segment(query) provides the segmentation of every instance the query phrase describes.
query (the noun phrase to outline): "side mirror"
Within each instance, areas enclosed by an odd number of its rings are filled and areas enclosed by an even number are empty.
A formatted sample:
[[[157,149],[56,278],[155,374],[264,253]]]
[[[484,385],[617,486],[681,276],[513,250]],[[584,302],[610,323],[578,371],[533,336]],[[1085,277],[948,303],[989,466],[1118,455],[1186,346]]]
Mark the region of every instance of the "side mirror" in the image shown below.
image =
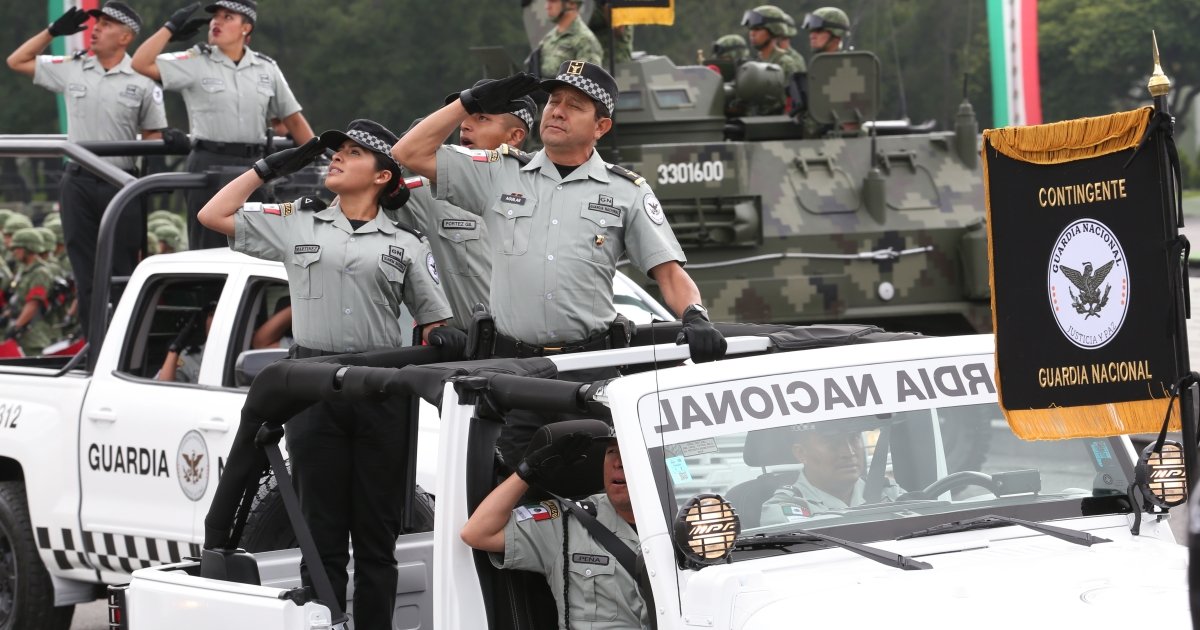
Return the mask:
[[[270,349],[248,350],[240,353],[235,364],[235,387],[249,387],[257,375],[267,366],[279,360],[287,358],[289,352],[285,349],[268,348]]]
[[[1164,440],[1160,451],[1155,452],[1155,443],[1148,444],[1140,456],[1135,471],[1135,481],[1147,501],[1155,507],[1166,509],[1182,504],[1187,498],[1188,483],[1184,463],[1184,453],[1180,443],[1172,440]]]

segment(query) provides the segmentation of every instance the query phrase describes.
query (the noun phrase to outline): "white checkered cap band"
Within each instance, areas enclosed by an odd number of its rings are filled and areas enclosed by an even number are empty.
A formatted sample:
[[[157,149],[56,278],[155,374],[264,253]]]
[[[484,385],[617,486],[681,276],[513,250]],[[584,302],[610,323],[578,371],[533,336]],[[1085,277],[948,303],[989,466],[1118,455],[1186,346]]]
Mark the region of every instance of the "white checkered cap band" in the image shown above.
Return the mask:
[[[349,138],[362,145],[387,157],[391,162],[395,163],[395,159],[391,156],[391,146],[381,139],[374,135],[360,130],[349,130],[346,134]]]
[[[255,10],[249,6],[232,0],[219,0],[214,3],[218,6],[223,7],[232,11],[246,15],[252,20],[257,22],[257,15]]]
[[[534,123],[533,118],[527,110],[523,107],[518,110],[511,113],[521,119],[525,124],[528,128],[532,129]]]
[[[106,6],[101,9],[102,14],[115,20],[130,28],[136,35],[140,30],[140,26],[134,19],[122,12],[110,6]]]
[[[602,88],[595,82],[581,75],[565,74],[560,74],[556,76],[556,80],[566,83],[581,90],[590,96],[590,97],[603,103],[607,109],[607,113],[611,115],[614,110],[614,104],[612,95]]]

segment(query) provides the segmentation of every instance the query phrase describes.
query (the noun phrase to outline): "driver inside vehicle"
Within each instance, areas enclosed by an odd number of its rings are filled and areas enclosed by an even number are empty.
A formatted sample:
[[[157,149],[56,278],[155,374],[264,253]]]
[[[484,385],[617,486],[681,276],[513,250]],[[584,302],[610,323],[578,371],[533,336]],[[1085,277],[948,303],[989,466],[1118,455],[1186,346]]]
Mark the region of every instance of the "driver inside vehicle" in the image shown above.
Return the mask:
[[[863,431],[818,427],[799,425],[793,427],[795,438],[791,448],[793,456],[802,467],[793,483],[778,489],[762,506],[761,525],[768,525],[805,520],[817,514],[866,504],[867,449]],[[882,487],[878,502],[893,502],[904,491],[888,477],[881,477]]]

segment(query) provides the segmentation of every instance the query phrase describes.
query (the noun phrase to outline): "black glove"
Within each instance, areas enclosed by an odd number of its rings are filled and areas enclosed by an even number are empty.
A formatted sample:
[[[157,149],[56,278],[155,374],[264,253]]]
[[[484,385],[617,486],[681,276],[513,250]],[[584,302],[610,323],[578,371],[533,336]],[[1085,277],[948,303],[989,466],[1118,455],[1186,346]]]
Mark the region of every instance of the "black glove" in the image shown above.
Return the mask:
[[[691,357],[695,363],[707,362],[719,359],[725,355],[727,348],[727,343],[723,336],[710,322],[705,311],[695,305],[690,305],[682,315],[683,326],[675,339],[677,344],[688,344]]]
[[[171,28],[170,21],[166,27],[172,31],[172,35],[169,40],[171,42],[180,42],[190,40],[199,32],[207,27],[210,22],[210,18],[193,18],[188,20],[177,28]]]
[[[90,18],[90,15],[77,7],[72,7],[56,20],[47,27],[47,29],[52,37],[75,34],[84,30],[87,22]]]
[[[164,25],[168,30],[177,35],[189,28],[189,19],[201,6],[199,2],[194,2],[174,12]],[[170,41],[176,41],[174,34]]]
[[[27,326],[13,326],[6,332],[5,336],[5,340],[19,340],[26,330]]]
[[[189,138],[186,133],[179,129],[173,128],[166,128],[161,131],[163,143],[169,148],[182,154],[188,153],[191,147]]]
[[[555,479],[564,469],[585,459],[594,441],[593,436],[582,431],[561,436],[553,442],[526,454],[519,463],[515,472],[522,479],[531,484],[542,483]]]
[[[530,73],[518,73],[511,76],[462,91],[459,100],[470,114],[499,114],[517,111],[521,108],[521,104],[512,102],[539,89],[539,80]]]
[[[301,146],[277,152],[257,161],[252,169],[265,181],[293,174],[313,162],[316,158],[324,153],[325,147],[320,144],[319,138],[315,137]]]
[[[189,345],[189,340],[197,326],[201,315],[201,311],[194,311],[168,347],[169,352],[179,353],[185,347]]]
[[[441,348],[442,361],[460,361],[465,359],[465,352],[467,341],[467,336],[465,332],[451,326],[439,326],[430,331],[428,335],[428,345]]]

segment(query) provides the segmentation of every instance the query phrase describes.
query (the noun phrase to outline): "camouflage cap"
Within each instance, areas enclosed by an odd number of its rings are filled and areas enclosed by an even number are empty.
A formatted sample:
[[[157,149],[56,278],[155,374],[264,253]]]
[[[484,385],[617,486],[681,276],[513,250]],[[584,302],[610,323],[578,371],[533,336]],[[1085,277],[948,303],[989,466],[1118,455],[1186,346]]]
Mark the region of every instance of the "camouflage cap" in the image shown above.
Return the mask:
[[[751,29],[761,28],[766,29],[773,37],[789,37],[787,25],[791,23],[793,34],[795,22],[788,14],[778,7],[773,5],[762,5],[746,12],[743,16],[741,25]]]
[[[12,209],[6,208],[0,208],[0,229],[2,229],[4,224],[8,218],[16,213]]]
[[[5,221],[3,229],[3,234],[14,234],[17,230],[33,227],[32,221],[26,215],[15,213]]]
[[[58,236],[52,229],[42,226],[44,227],[36,227],[43,240],[43,253],[53,251],[60,241]]]
[[[63,243],[63,229],[61,221],[54,220],[50,221],[44,222],[42,227],[54,233],[56,238],[56,243]]]
[[[36,229],[32,227],[26,227],[16,230],[13,234],[11,248],[23,248],[34,253],[41,253],[43,250],[43,239],[41,233]]]
[[[749,56],[749,50],[746,41],[741,35],[733,34],[727,34],[715,40],[712,47],[713,53],[716,58],[737,62],[740,62]]]
[[[833,7],[822,7],[806,15],[802,25],[805,30],[810,31],[826,30],[836,37],[845,38],[850,28],[850,21],[847,14],[839,8]]]
[[[61,215],[59,211],[55,210],[55,211],[48,212],[42,216],[41,221],[42,225],[52,221],[57,221],[61,222]]]
[[[164,242],[174,250],[178,251],[182,249],[182,237],[180,231],[174,227],[167,225],[159,228],[153,231],[154,237],[159,241]]]

